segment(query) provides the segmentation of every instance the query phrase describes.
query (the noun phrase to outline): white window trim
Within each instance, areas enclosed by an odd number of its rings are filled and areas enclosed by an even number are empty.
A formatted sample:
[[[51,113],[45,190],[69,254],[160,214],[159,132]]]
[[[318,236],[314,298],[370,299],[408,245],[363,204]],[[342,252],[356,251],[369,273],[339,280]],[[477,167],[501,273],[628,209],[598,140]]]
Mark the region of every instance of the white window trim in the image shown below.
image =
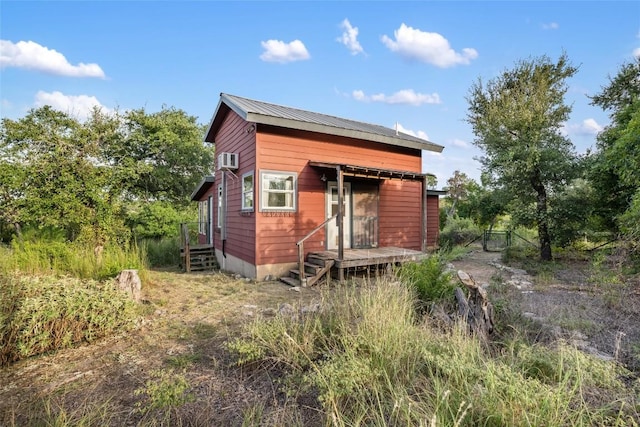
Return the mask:
[[[254,171],[250,171],[242,175],[242,179],[241,183],[242,187],[241,202],[241,206],[242,211],[247,212],[253,212],[255,204],[255,180]],[[252,179],[251,196],[252,206],[245,206],[245,195],[250,191],[245,191],[244,186],[245,178],[249,177],[250,175]]]
[[[297,207],[298,196],[297,193],[297,173],[293,172],[281,171],[262,170],[260,173],[260,211],[269,212],[297,212]],[[278,175],[288,177],[293,177],[293,187],[291,191],[292,197],[292,207],[270,207],[265,205],[268,200],[268,189],[265,189],[265,175]]]

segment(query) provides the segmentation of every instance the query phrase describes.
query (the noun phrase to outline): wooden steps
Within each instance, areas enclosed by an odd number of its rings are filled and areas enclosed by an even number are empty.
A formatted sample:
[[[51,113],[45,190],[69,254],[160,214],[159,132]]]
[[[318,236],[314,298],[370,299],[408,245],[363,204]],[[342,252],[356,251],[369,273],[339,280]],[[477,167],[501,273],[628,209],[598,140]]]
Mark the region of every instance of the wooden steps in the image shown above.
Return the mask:
[[[313,254],[309,254],[307,258],[307,262],[304,263],[305,276],[304,283],[300,280],[300,269],[291,269],[288,276],[281,277],[280,280],[285,283],[291,286],[312,286],[321,279],[324,274],[329,278],[331,269],[335,263],[335,260]]]
[[[186,251],[185,248],[181,248],[181,259],[182,267],[186,272],[197,271],[203,271],[215,269],[218,266],[213,247],[207,246],[192,246]],[[186,259],[185,251],[189,254],[188,259]]]

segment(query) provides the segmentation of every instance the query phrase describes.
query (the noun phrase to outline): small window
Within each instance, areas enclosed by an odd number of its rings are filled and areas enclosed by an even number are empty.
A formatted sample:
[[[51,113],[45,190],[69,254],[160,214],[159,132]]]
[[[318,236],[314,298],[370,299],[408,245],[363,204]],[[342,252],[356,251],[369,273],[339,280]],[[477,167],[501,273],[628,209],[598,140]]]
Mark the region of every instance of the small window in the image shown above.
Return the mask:
[[[279,211],[296,211],[296,183],[297,177],[295,173],[277,172],[261,172],[261,181],[262,185],[261,198],[261,210],[270,211],[268,210]]]
[[[247,173],[242,176],[242,211],[253,211],[254,207],[254,175],[253,171],[248,173]]]
[[[223,222],[223,186],[219,184],[218,189],[218,195],[217,216],[217,226],[218,228],[222,228]]]

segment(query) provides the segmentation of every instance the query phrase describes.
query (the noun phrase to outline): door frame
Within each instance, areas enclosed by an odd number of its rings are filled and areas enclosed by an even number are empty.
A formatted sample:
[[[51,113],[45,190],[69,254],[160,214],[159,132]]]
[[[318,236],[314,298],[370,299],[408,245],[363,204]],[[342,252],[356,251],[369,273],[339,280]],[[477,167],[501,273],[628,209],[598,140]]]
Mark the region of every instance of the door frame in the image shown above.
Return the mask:
[[[344,204],[345,206],[343,220],[343,236],[344,248],[351,248],[352,240],[352,218],[353,214],[352,205],[352,187],[351,182],[343,182],[344,198]],[[335,189],[337,194],[338,183],[335,181],[328,181],[325,193],[325,218],[330,218],[333,214],[332,206],[338,204],[332,200],[332,189]],[[338,250],[338,242],[329,243],[337,238],[338,232],[337,221],[329,221],[326,226],[326,246],[327,250]]]

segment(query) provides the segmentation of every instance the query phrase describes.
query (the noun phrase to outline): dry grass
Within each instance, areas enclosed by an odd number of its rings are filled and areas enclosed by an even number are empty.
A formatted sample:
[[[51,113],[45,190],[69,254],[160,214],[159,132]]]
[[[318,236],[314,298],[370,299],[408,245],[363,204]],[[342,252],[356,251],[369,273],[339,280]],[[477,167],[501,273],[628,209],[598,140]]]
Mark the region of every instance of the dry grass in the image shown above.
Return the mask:
[[[269,378],[243,381],[235,370],[231,371],[221,343],[238,332],[239,326],[268,308],[277,309],[280,303],[304,304],[319,297],[318,289],[304,289],[298,293],[279,283],[257,283],[238,280],[221,273],[184,274],[176,271],[150,271],[149,282],[143,289],[144,304],[147,315],[142,325],[135,331],[101,340],[94,344],[59,351],[53,354],[21,361],[0,370],[0,425],[121,425],[134,423],[144,425],[174,425],[181,423],[195,425],[238,424],[242,422],[243,412],[250,411],[253,404],[270,395]],[[167,407],[153,407],[153,401],[142,391],[155,372],[169,370],[184,376],[195,401]],[[286,401],[281,412],[283,419],[288,419]],[[156,391],[155,402],[162,401],[160,391]],[[171,378],[165,382],[171,386]]]
[[[217,273],[184,274],[174,270],[150,271],[148,282],[143,290],[146,319],[136,331],[101,340],[96,343],[19,362],[0,371],[0,425],[114,425],[189,425],[198,426],[221,425],[324,425],[318,402],[303,393],[285,394],[281,392],[282,372],[277,370],[262,371],[235,367],[223,343],[237,336],[243,325],[260,316],[267,316],[281,304],[308,305],[321,299],[320,289],[316,288],[303,289],[298,293],[279,283],[254,283]],[[477,261],[473,266],[478,268],[477,280],[488,282],[495,269]],[[150,380],[158,380],[158,372],[167,372],[159,388],[150,388]],[[640,357],[640,346],[636,351]]]

